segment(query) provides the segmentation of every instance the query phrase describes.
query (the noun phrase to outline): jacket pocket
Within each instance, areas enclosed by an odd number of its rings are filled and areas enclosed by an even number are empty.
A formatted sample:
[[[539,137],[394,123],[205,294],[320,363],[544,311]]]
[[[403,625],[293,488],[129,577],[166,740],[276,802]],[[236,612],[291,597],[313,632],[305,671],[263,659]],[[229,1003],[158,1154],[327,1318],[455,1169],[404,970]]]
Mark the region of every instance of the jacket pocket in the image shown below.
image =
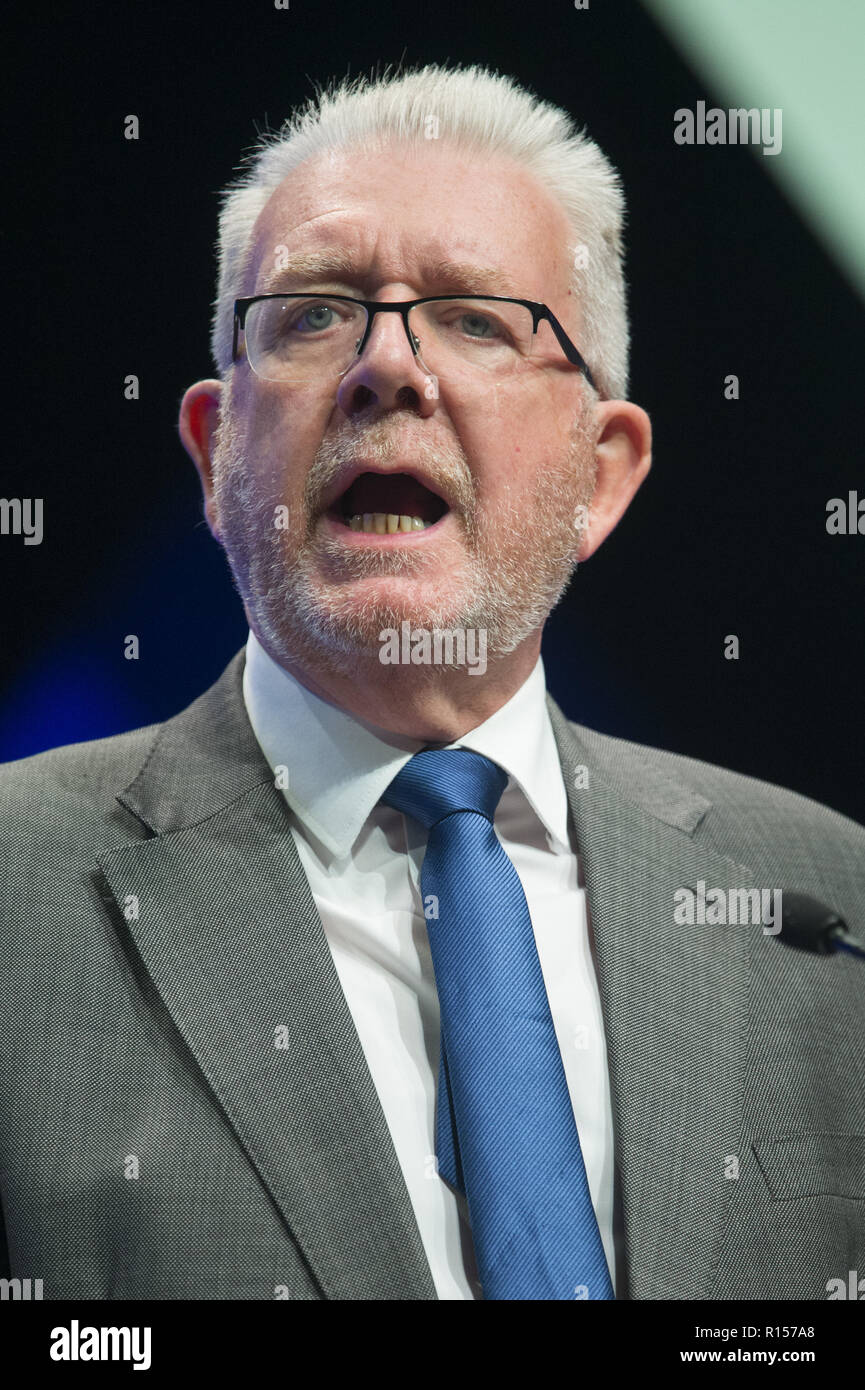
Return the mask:
[[[865,1203],[865,1134],[819,1133],[753,1140],[751,1147],[773,1200],[783,1200],[822,1195],[835,1196]]]

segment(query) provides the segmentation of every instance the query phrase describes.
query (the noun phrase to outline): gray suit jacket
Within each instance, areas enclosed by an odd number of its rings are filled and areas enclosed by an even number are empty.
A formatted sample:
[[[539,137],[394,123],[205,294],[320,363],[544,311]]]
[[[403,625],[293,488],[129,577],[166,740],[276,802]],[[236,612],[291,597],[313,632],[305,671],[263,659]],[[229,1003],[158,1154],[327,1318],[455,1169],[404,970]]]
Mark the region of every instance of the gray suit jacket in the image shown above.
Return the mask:
[[[165,724],[38,755],[0,768],[2,1010],[0,1016],[0,1187],[12,1277],[43,1279],[46,1299],[435,1299],[435,1290],[397,1158],[289,827],[289,812],[252,734],[242,702],[242,651],[210,690]],[[637,1299],[827,1298],[826,1282],[865,1269],[865,965],[845,956],[818,958],[794,951],[753,925],[678,925],[673,896],[680,887],[799,889],[834,905],[856,931],[865,927],[865,829],[833,811],[787,791],[694,760],[612,739],[568,722],[549,700],[585,877],[608,1047],[625,1270],[619,1296]]]

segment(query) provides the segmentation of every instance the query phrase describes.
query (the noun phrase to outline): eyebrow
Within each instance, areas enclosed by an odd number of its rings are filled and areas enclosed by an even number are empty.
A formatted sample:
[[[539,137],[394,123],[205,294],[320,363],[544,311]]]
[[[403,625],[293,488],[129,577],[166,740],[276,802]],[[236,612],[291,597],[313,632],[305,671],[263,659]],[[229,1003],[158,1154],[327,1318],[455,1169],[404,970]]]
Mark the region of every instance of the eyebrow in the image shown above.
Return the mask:
[[[262,286],[256,293],[275,293],[282,289],[288,290],[292,284],[322,282],[359,285],[365,277],[349,253],[333,249],[299,254],[266,278]],[[441,292],[452,291],[457,294],[497,294],[514,296],[518,294],[509,277],[500,270],[445,258],[422,265],[421,279]]]

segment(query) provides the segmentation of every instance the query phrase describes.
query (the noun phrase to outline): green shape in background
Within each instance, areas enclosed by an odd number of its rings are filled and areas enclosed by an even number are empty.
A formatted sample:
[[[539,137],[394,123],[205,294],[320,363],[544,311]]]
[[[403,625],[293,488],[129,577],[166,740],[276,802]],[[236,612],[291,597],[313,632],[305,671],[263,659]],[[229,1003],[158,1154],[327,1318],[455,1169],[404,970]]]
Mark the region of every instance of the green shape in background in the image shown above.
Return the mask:
[[[708,106],[782,108],[782,150],[766,157],[758,145],[753,152],[802,214],[804,219],[865,299],[865,54],[865,0],[642,0],[645,7],[710,89],[705,94]],[[710,146],[707,156],[721,152]],[[674,112],[670,112],[671,142]]]

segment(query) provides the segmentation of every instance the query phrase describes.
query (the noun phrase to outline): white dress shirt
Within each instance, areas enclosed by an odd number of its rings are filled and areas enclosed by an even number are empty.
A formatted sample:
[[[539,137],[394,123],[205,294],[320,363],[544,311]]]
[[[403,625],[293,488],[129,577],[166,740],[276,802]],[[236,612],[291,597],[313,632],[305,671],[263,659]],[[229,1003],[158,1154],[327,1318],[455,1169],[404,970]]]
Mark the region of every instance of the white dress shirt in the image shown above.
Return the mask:
[[[436,1172],[434,1122],[439,1060],[440,1011],[419,886],[427,832],[412,818],[379,802],[388,785],[423,741],[387,734],[314,695],[271,659],[250,631],[243,685],[244,698],[253,731],[291,810],[291,829],[397,1154],[439,1299],[480,1298],[466,1203]],[[613,1226],[613,1138],[605,1039],[577,858],[569,829],[567,796],[545,698],[545,672],[540,658],[529,677],[508,702],[483,723],[448,746],[469,748],[498,763],[509,776],[494,819],[495,830],[523,885],[583,1153],[588,1182],[614,1286],[616,1277]]]

